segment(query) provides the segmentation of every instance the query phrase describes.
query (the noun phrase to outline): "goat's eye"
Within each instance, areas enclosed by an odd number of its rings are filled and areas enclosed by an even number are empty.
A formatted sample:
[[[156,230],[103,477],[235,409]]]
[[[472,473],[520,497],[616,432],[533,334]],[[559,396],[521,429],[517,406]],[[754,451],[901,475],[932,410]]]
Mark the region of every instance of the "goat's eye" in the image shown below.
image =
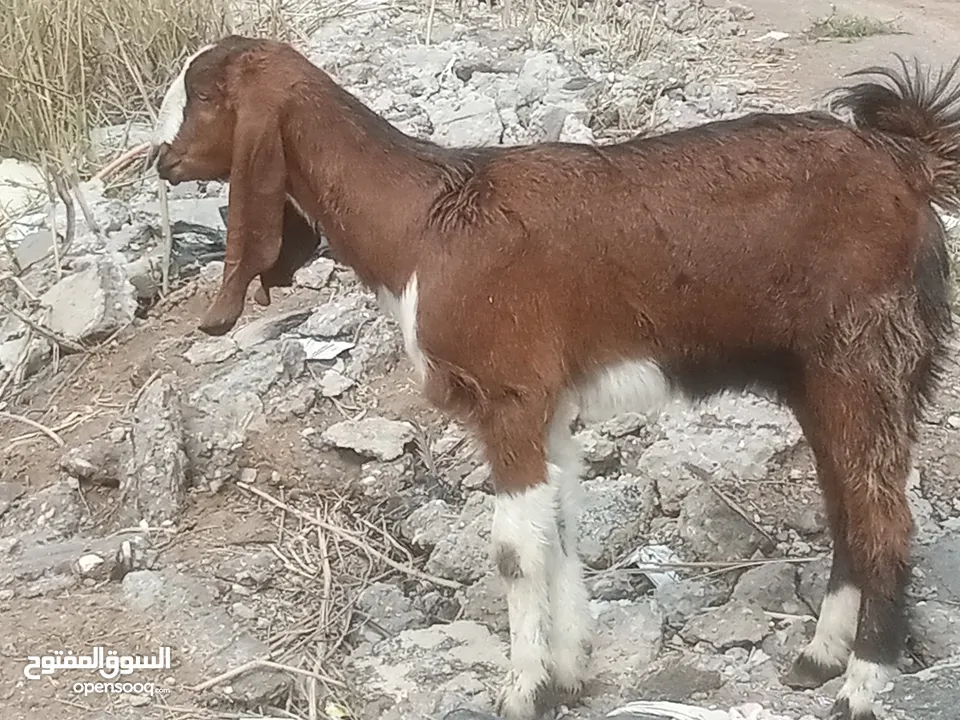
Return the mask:
[[[210,95],[206,93],[200,92],[196,93],[196,98],[198,101],[205,102],[209,101],[210,97]]]

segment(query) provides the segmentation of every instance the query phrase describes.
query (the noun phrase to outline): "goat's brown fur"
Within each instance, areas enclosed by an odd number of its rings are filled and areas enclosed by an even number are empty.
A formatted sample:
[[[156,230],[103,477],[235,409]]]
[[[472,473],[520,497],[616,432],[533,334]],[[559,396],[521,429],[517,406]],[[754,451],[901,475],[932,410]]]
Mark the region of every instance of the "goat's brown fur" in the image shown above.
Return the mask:
[[[486,448],[499,496],[508,501],[549,485],[550,433],[564,402],[608,368],[627,361],[653,363],[674,389],[695,399],[723,390],[763,385],[793,409],[814,452],[836,546],[830,593],[852,588],[860,605],[859,618],[851,618],[856,642],[825,659],[809,649],[796,665],[795,684],[815,684],[841,672],[854,654],[834,713],[845,719],[869,719],[873,667],[893,667],[903,641],[902,607],[912,522],[905,491],[922,403],[930,398],[951,324],[943,227],[930,202],[960,208],[960,91],[949,90],[957,64],[937,83],[891,73],[895,87],[866,83],[847,89],[838,102],[854,114],[855,128],[826,113],[759,114],[603,147],[556,143],[504,148],[443,148],[407,136],[376,115],[288,45],[231,36],[194,60],[186,75],[186,117],[176,139],[160,148],[158,168],[168,180],[231,179],[227,259],[220,293],[200,325],[211,335],[229,331],[240,317],[249,283],[259,274],[264,288],[287,284],[317,245],[309,223],[283,224],[294,206],[326,233],[332,250],[367,285],[399,297],[416,277],[415,344],[422,350],[426,397],[471,425]],[[555,581],[524,548],[504,542],[498,547],[510,593],[521,583]],[[564,506],[557,528],[541,529],[543,548],[566,542],[572,517]],[[508,697],[503,707],[510,720],[530,717],[529,698]],[[511,605],[511,625],[528,617]],[[514,642],[545,642],[536,632]],[[563,544],[558,562],[572,559]],[[570,583],[581,583],[576,565]]]

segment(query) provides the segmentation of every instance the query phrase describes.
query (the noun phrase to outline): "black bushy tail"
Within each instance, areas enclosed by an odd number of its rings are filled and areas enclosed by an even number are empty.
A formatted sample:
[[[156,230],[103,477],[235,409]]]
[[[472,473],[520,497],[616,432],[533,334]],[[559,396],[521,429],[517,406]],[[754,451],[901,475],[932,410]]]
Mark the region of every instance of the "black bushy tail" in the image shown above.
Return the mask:
[[[876,66],[857,71],[849,75],[881,75],[890,82],[865,82],[837,91],[834,107],[850,112],[857,127],[877,139],[893,153],[918,190],[943,210],[954,213],[960,212],[960,84],[953,83],[960,69],[960,58],[933,77],[929,70],[923,73],[916,58],[911,71],[901,56],[897,55],[903,72]],[[921,408],[932,401],[934,390],[942,379],[948,350],[947,339],[953,330],[949,261],[944,225],[935,218],[921,240],[914,266],[917,318],[924,331],[923,349],[913,379],[914,418],[919,418]]]
[[[833,106],[850,112],[858,128],[883,134],[905,163],[905,167],[912,169],[920,188],[930,200],[945,210],[960,213],[960,83],[954,84],[960,65],[960,58],[933,77],[930,71],[923,72],[915,58],[911,72],[902,56],[896,55],[903,72],[890,68],[875,66],[852,72],[848,76],[881,75],[890,83],[866,82],[837,90]]]

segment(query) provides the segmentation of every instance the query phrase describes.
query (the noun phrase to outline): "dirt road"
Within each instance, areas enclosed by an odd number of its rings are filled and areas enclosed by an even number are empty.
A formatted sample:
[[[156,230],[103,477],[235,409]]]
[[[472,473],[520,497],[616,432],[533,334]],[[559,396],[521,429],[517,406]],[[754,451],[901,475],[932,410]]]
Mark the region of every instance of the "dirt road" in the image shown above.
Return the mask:
[[[759,36],[771,30],[789,33],[790,37],[782,41],[784,49],[793,56],[777,68],[773,77],[787,87],[785,100],[806,105],[840,81],[843,74],[869,65],[897,63],[892,53],[898,53],[909,59],[916,54],[923,64],[950,65],[960,54],[960,0],[827,0],[800,0],[796,2],[781,0],[742,0],[741,4],[751,9],[756,16],[748,31]],[[871,34],[865,37],[825,37],[818,40],[804,36],[815,22],[832,14],[837,20],[846,19],[852,22],[851,35],[859,28],[870,33],[869,26],[891,21],[895,34]],[[724,0],[707,0],[706,4],[717,7],[727,4]]]

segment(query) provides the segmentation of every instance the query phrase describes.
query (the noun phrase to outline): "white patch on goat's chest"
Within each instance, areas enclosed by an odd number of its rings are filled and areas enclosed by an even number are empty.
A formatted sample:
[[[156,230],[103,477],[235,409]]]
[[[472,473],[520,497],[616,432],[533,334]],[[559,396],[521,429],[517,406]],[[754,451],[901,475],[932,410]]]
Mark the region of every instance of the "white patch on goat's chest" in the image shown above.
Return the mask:
[[[382,287],[377,294],[381,308],[395,319],[400,327],[406,353],[413,365],[421,382],[425,379],[427,367],[426,358],[419,344],[417,322],[418,296],[418,280],[415,271],[409,279],[399,298]]]
[[[586,422],[602,422],[625,412],[649,413],[658,411],[674,397],[668,380],[656,363],[649,360],[629,360],[607,366],[594,374],[577,388],[581,418]]]
[[[211,49],[214,45],[207,45],[202,47],[186,60],[179,74],[168,88],[162,102],[152,140],[155,147],[163,143],[172,143],[178,134],[183,122],[187,97],[185,83],[185,76],[192,62],[203,53]]]

